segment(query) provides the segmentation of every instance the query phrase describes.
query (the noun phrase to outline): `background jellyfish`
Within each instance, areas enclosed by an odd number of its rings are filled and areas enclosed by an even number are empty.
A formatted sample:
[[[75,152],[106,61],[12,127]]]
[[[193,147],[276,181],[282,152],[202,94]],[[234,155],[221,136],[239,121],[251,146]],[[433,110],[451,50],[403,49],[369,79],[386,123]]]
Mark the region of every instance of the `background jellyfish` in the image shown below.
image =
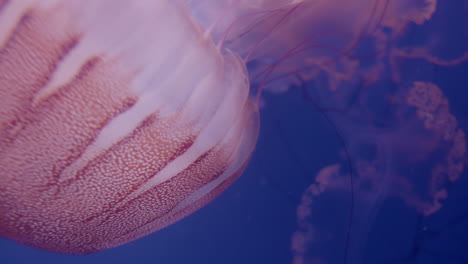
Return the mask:
[[[438,212],[449,195],[450,186],[462,175],[466,161],[466,140],[464,132],[458,127],[456,118],[450,113],[447,99],[438,87],[431,83],[416,82],[408,90],[402,101],[398,103],[398,115],[394,121],[399,125],[388,130],[388,125],[369,127],[354,127],[355,134],[349,142],[348,149],[352,158],[353,173],[348,169],[343,169],[340,164],[333,164],[322,169],[315,178],[315,183],[310,186],[303,195],[301,204],[297,210],[299,229],[292,237],[292,248],[295,253],[295,263],[339,263],[344,256],[338,254],[325,245],[333,240],[348,239],[346,252],[349,263],[365,263],[363,252],[368,245],[368,236],[376,217],[380,214],[381,207],[388,211],[386,217],[392,218],[400,210],[414,210],[413,214],[426,217]],[[339,214],[340,219],[335,222],[324,223],[323,219],[330,221],[328,210],[322,206],[325,202],[335,210],[346,211],[345,196],[353,191],[351,220],[348,227],[341,222],[347,218],[346,214]],[[381,262],[400,263],[395,255],[372,259]],[[398,228],[398,221],[394,221],[395,226],[386,228]],[[350,177],[353,177],[352,188],[350,190]],[[467,259],[460,256],[460,263]],[[339,231],[333,231],[338,225]]]
[[[453,187],[463,174],[466,161],[465,112],[458,108],[458,115],[451,112],[450,101],[445,94],[466,85],[466,79],[459,78],[450,83],[444,83],[437,79],[437,72],[442,67],[454,67],[466,64],[467,54],[466,48],[467,30],[456,21],[450,21],[450,15],[467,12],[461,1],[459,6],[426,1],[423,5],[415,5],[413,10],[398,23],[398,19],[382,15],[381,24],[374,28],[373,33],[362,38],[370,38],[369,48],[375,52],[375,56],[358,55],[355,69],[362,82],[350,90],[353,79],[324,76],[329,85],[318,84],[321,72],[314,83],[308,83],[304,89],[313,104],[328,117],[338,134],[343,136],[343,157],[345,162],[327,166],[318,172],[313,183],[304,193],[297,209],[298,229],[292,237],[293,263],[466,263],[467,255],[455,249],[467,244],[461,240],[454,238],[454,252],[443,254],[444,249],[424,252],[415,251],[410,253],[409,247],[394,246],[394,250],[378,256],[368,252],[379,251],[379,245],[385,246],[392,237],[384,235],[404,226],[401,221],[415,221],[414,225],[424,234],[427,230],[426,222],[441,210]],[[392,224],[378,225],[382,217],[394,220]],[[451,26],[452,31],[439,29],[440,22]],[[344,251],[335,251],[339,241],[344,241]],[[457,39],[459,46],[452,43],[454,33],[462,37]],[[399,243],[405,244],[412,237],[400,238]],[[458,216],[463,223],[465,211],[461,211]],[[460,66],[465,72],[467,66]],[[388,230],[377,232],[378,228]],[[376,238],[375,233],[383,236]]]
[[[450,90],[464,85],[458,81],[448,85],[435,78],[437,71],[465,71],[466,33],[460,20],[467,12],[461,1],[457,4],[431,1],[235,1],[187,1],[193,15],[219,47],[228,49],[247,62],[253,92],[263,91],[265,106],[263,110],[264,133],[260,138],[258,153],[267,157],[255,157],[250,172],[222,199],[214,203],[203,221],[207,226],[202,229],[193,223],[199,214],[185,221],[187,226],[176,225],[156,235],[149,248],[168,249],[154,254],[167,263],[187,262],[222,263],[343,263],[343,255],[348,254],[348,263],[373,262],[367,255],[372,245],[384,245],[391,236],[386,232],[374,242],[375,229],[368,227],[380,222],[381,217],[395,219],[402,212],[394,208],[405,208],[419,221],[416,225],[423,242],[414,243],[412,252],[398,252],[393,256],[379,255],[376,259],[385,263],[417,263],[423,261],[464,261],[463,255],[439,253],[440,257],[421,260],[426,234],[444,233],[445,229],[431,228],[426,221],[444,211],[444,205],[453,195],[450,187],[463,183],[462,168],[464,160],[463,140],[464,121],[462,108],[453,107],[461,104]],[[76,261],[116,258],[104,252],[95,256],[72,259]],[[127,253],[128,260],[152,263],[134,253]],[[136,243],[111,252],[134,251]],[[297,211],[299,220],[297,230],[294,217]],[[341,156],[333,156],[337,148],[341,150]],[[426,252],[437,253],[437,248],[429,248]],[[304,191],[302,205],[295,211]],[[320,134],[321,127],[328,127],[327,132]],[[350,199],[353,192],[354,198],[352,212]],[[180,241],[191,245],[180,248]],[[220,240],[210,241],[220,233]],[[323,144],[330,135],[334,139]],[[458,18],[452,25],[450,17]],[[267,112],[284,114],[279,117]],[[451,219],[463,219],[467,218],[455,216]],[[227,206],[230,210],[228,215],[224,210]],[[163,245],[174,243],[172,248]],[[187,233],[194,235],[187,240]],[[299,111],[307,113],[299,117]],[[8,243],[5,247],[16,248]],[[413,178],[414,173],[422,176]]]

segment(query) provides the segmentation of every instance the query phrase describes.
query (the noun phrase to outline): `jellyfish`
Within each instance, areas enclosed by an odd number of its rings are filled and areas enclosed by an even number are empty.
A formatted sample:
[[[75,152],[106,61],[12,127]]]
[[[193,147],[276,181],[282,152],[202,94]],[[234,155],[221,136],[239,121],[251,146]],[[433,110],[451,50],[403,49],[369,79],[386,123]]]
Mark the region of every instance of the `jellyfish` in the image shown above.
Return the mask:
[[[0,4],[0,178],[0,236],[39,249],[72,254],[92,253],[125,244],[163,228],[194,212],[223,192],[244,170],[254,150],[259,131],[259,111],[270,106],[261,95],[268,93],[281,95],[293,89],[303,89],[305,96],[336,128],[343,139],[346,159],[351,165],[347,173],[337,164],[324,168],[303,200],[313,200],[330,191],[356,195],[348,239],[349,258],[358,263],[365,242],[366,228],[387,197],[399,197],[419,213],[428,215],[437,211],[447,194],[441,177],[455,183],[463,170],[464,136],[439,86],[405,71],[402,61],[415,59],[446,67],[463,63],[468,56],[464,49],[447,55],[441,40],[442,29],[423,34],[426,42],[408,46],[397,42],[410,37],[412,28],[423,27],[435,19],[441,5],[434,0],[396,1],[358,0],[348,1],[276,0],[145,0],[139,1],[101,0],[84,3],[78,0],[14,1],[2,0]],[[427,162],[442,147],[447,158],[446,163],[436,163],[432,178],[425,182],[433,189],[420,193],[413,192],[415,185],[404,171],[410,164]],[[310,245],[308,233],[319,228],[308,217],[308,209],[300,209],[300,229],[296,234],[304,243],[295,242],[295,263],[328,263],[319,259],[309,262],[303,256]],[[413,153],[406,153],[410,146],[390,144],[403,136],[412,143]],[[310,207],[310,203],[304,202],[301,208]]]
[[[402,221],[412,222],[416,217],[421,225],[419,232],[429,232],[423,222],[442,211],[445,202],[450,196],[450,190],[464,174],[467,160],[466,145],[466,111],[452,110],[450,92],[467,84],[453,76],[454,83],[437,80],[438,70],[443,69],[447,71],[456,68],[466,71],[467,52],[466,48],[467,32],[463,25],[451,20],[450,16],[467,13],[466,3],[448,3],[421,1],[426,3],[415,7],[397,27],[396,17],[386,21],[387,12],[372,33],[363,37],[371,39],[372,43],[363,43],[374,55],[353,55],[357,61],[356,72],[363,78],[353,84],[351,78],[330,81],[330,75],[325,75],[324,80],[330,83],[323,85],[318,78],[303,87],[315,108],[323,112],[341,139],[343,161],[327,165],[314,175],[313,182],[303,193],[296,212],[297,229],[291,236],[292,264],[313,263],[442,263],[447,262],[433,256],[431,261],[415,255],[404,258],[405,252],[396,245],[390,255],[371,256],[369,251],[378,249],[378,244],[385,244],[388,237],[370,238],[379,218],[386,218],[395,225],[383,227],[390,231],[400,229]],[[455,263],[466,263],[466,255],[454,254],[449,257]],[[443,30],[441,24],[452,26],[453,31]],[[452,43],[455,35],[461,36],[456,44]],[[400,241],[403,245],[412,238],[408,237]],[[401,221],[398,213],[408,216]]]
[[[105,1],[91,1],[83,6],[83,1],[1,1],[0,9],[1,135],[0,236],[40,249],[75,254],[91,253],[126,243],[163,227],[189,214],[219,194],[241,174],[254,147],[258,130],[257,111],[248,96],[249,90],[244,67],[233,54],[220,54],[211,40],[203,35],[202,28],[193,21],[182,1]]]
[[[406,208],[414,211],[414,215],[425,217],[435,214],[440,210],[449,193],[450,185],[457,181],[463,172],[466,159],[466,139],[464,131],[458,127],[457,120],[450,111],[447,99],[434,83],[415,82],[396,103],[402,112],[397,116],[398,128],[375,127],[371,134],[367,134],[369,127],[355,127],[361,132],[351,137],[348,145],[351,157],[355,157],[352,162],[353,171],[342,167],[346,164],[337,163],[325,167],[318,172],[313,183],[306,190],[297,209],[298,229],[294,234],[292,240],[292,248],[295,253],[295,263],[341,263],[343,255],[334,260],[326,246],[330,243],[339,243],[336,239],[345,240],[346,234],[350,234],[349,247],[346,258],[349,263],[368,263],[363,260],[368,234],[382,207]],[[327,203],[333,208],[339,208],[341,218],[332,224],[322,222],[330,217],[323,215],[324,209],[320,203]],[[347,221],[342,222],[346,217],[346,204],[338,198],[353,191],[353,208],[350,226]],[[352,188],[350,188],[350,177],[353,177]],[[335,226],[339,226],[339,231],[333,232]],[[392,209],[396,213],[398,209]]]

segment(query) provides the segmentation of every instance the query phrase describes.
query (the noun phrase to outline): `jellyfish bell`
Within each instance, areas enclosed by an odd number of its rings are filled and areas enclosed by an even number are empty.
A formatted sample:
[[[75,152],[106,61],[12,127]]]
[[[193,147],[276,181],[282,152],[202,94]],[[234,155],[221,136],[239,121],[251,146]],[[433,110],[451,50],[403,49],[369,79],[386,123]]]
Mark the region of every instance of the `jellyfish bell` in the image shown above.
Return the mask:
[[[75,254],[91,253],[119,245],[143,236],[177,221],[213,199],[237,178],[245,167],[254,147],[258,131],[258,111],[249,97],[249,88],[245,67],[234,54],[220,54],[209,38],[204,38],[202,29],[187,13],[182,1],[103,1],[84,3],[80,1],[2,1],[0,12],[0,130],[2,135],[0,141],[0,236],[40,249]]]

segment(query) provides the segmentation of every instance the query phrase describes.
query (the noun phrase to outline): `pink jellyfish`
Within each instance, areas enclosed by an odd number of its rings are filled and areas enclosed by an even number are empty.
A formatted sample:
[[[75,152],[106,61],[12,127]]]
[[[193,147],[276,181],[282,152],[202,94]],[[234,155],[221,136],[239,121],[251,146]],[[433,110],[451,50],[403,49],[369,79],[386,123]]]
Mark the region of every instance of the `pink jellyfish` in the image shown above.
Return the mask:
[[[220,193],[237,178],[245,167],[256,142],[258,127],[256,107],[249,98],[249,87],[244,65],[232,54],[222,55],[200,25],[194,21],[183,1],[114,1],[106,0],[92,1],[85,4],[81,1],[1,1],[0,7],[0,178],[0,235],[26,245],[46,250],[77,254],[95,252],[131,241],[173,223],[201,207]]]
[[[327,165],[315,175],[312,183],[304,192],[297,210],[297,229],[292,236],[291,243],[294,264],[314,263],[319,264],[342,263],[424,263],[399,258],[369,257],[369,248],[376,248],[372,243],[386,241],[386,236],[369,242],[370,234],[377,217],[382,217],[382,208],[391,208],[385,216],[393,224],[388,230],[399,230],[396,211],[405,210],[423,218],[431,217],[441,211],[450,194],[450,188],[463,174],[467,160],[466,126],[464,116],[452,109],[447,93],[467,85],[459,81],[448,84],[436,79],[437,74],[434,69],[465,65],[468,58],[466,21],[449,20],[457,11],[466,16],[468,10],[465,2],[439,3],[435,1],[423,1],[421,5],[415,5],[413,10],[404,15],[385,13],[380,25],[373,29],[373,33],[363,38],[370,38],[371,43],[365,44],[368,49],[378,51],[372,56],[354,56],[356,72],[364,81],[353,89],[351,76],[346,76],[327,85],[319,83],[320,79],[316,77],[314,86],[306,88],[313,98],[312,103],[322,110],[343,139],[343,157],[345,161]],[[331,217],[335,211],[342,212],[336,217]],[[455,45],[451,42],[456,39],[460,42]],[[323,204],[327,204],[326,211]]]
[[[342,261],[331,261],[329,249],[322,248],[344,233],[350,235],[347,256],[348,263],[364,263],[363,259],[368,235],[381,206],[388,200],[397,199],[423,216],[429,216],[439,211],[447,197],[450,184],[458,180],[463,172],[466,155],[466,137],[450,110],[447,99],[438,86],[431,83],[415,82],[396,104],[399,109],[404,111],[404,115],[398,116],[398,128],[391,130],[375,127],[354,127],[363,134],[351,136],[349,142],[350,154],[353,158],[354,173],[350,175],[349,170],[344,169],[342,164],[337,163],[325,167],[316,175],[314,183],[307,188],[297,209],[298,230],[294,234],[292,240],[292,248],[294,252],[294,263],[338,263]],[[349,194],[353,192],[353,210],[351,226],[334,223],[340,227],[346,228],[336,232],[332,232],[333,225],[320,225],[322,220],[328,218],[316,206],[323,202],[324,196]],[[365,155],[359,153],[372,146],[371,154]],[[353,177],[353,188],[350,188],[350,177]]]
[[[403,38],[408,27],[424,25],[436,15],[436,0],[411,1],[341,0],[324,1],[302,0],[99,0],[86,2],[75,0],[0,0],[0,226],[0,236],[40,249],[75,254],[91,253],[124,244],[158,230],[190,214],[223,192],[243,171],[255,146],[259,127],[258,108],[263,92],[279,93],[305,83],[313,86],[310,96],[320,98],[320,104],[333,106],[331,121],[344,130],[344,138],[352,144],[350,152],[355,154],[355,147],[373,139],[397,139],[400,133],[382,133],[371,124],[370,128],[358,125],[357,119],[371,120],[374,109],[366,103],[373,94],[404,109],[415,108],[422,113],[410,120],[403,118],[410,126],[399,126],[398,132],[414,134],[412,125],[423,120],[434,135],[432,148],[438,147],[442,136],[464,143],[464,137],[451,117],[452,130],[441,132],[430,118],[435,112],[428,112],[420,104],[418,91],[388,93],[376,88],[385,77],[401,84],[409,78],[399,69],[399,59],[420,58],[441,65],[453,65],[466,60],[466,53],[450,59],[435,57],[432,47],[393,47],[394,43]],[[408,178],[387,170],[387,156],[380,153],[375,159],[357,164],[364,172],[358,175],[381,183],[385,190],[371,188],[368,201],[372,201],[361,215],[370,216],[383,197],[396,194],[422,213],[435,212],[445,195],[442,187],[435,185],[427,201],[412,193]],[[316,183],[312,195],[318,195],[333,187],[345,188],[336,164],[320,175],[337,175],[330,187]],[[437,87],[422,81],[412,83],[424,94],[436,93]],[[423,160],[430,149],[415,152],[415,162]],[[400,157],[397,149],[379,145],[379,149]],[[304,252],[297,250],[296,263],[310,263],[301,259]],[[397,191],[387,187],[386,183],[403,187]],[[443,163],[438,170],[454,170]],[[415,141],[417,149],[425,144]],[[360,128],[360,137],[353,137]],[[463,148],[456,153],[463,155]]]

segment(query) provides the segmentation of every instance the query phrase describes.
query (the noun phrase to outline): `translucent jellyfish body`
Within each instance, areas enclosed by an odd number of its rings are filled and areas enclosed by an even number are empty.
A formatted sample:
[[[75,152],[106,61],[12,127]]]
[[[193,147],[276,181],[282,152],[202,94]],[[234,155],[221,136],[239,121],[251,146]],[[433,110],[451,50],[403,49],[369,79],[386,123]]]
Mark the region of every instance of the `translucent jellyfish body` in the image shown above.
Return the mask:
[[[386,200],[395,197],[422,216],[438,212],[449,193],[447,185],[457,181],[464,169],[466,143],[464,133],[444,93],[446,89],[430,77],[431,67],[452,67],[466,62],[466,37],[460,38],[456,47],[450,45],[455,36],[466,36],[466,4],[462,2],[359,0],[348,1],[276,0],[158,0],[124,1],[99,0],[84,4],[79,0],[0,1],[0,178],[0,235],[30,246],[47,250],[78,254],[94,252],[123,244],[165,227],[198,209],[226,189],[243,171],[255,146],[259,124],[258,111],[264,93],[282,93],[301,88],[305,98],[332,124],[343,143],[343,162],[327,166],[315,177],[314,182],[305,192],[298,210],[298,230],[293,236],[293,263],[361,263],[369,226]],[[314,213],[314,205],[327,203],[322,198],[336,194],[345,219],[341,235],[326,214]],[[417,166],[424,177],[412,178]],[[450,14],[464,20],[451,23]],[[334,254],[336,247],[343,249],[343,256]],[[450,25],[452,33],[439,25]],[[342,243],[329,244],[333,239]]]

